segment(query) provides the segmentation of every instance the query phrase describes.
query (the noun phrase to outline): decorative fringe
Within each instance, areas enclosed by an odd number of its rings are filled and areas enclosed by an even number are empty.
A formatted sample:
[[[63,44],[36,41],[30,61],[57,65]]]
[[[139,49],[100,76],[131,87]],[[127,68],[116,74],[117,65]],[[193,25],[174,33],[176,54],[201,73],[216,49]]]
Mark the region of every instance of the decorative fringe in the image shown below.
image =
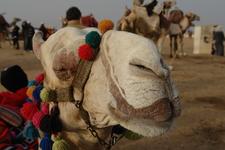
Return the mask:
[[[42,100],[42,101],[47,103],[52,102],[52,100],[56,99],[56,95],[54,91],[48,88],[44,88],[41,90],[40,97]]]
[[[51,140],[51,134],[49,133],[44,133],[44,137],[42,139],[40,143],[40,148],[43,150],[52,150],[52,146],[54,142]]]
[[[33,92],[36,87],[37,86],[30,86],[27,90],[26,94],[27,94],[28,97],[32,100],[34,100],[33,93]]]
[[[37,86],[38,84],[36,80],[30,80],[28,83],[28,88],[32,86]]]
[[[24,127],[23,136],[29,139],[34,139],[39,137],[40,136],[38,131],[33,125],[31,120],[28,120],[28,125],[27,125]]]
[[[129,130],[127,130],[124,136],[128,139],[131,140],[136,140],[142,138],[143,136],[139,134],[133,132]]]
[[[54,142],[52,150],[71,150],[71,148],[69,144],[64,140],[59,137],[59,135],[52,135],[51,137]]]
[[[18,135],[13,137],[12,138],[12,143],[15,144],[21,144],[24,140],[22,135]]]
[[[48,114],[49,112],[49,105],[50,104],[46,103],[45,104],[44,103],[42,107],[40,112],[39,110],[38,112],[34,114],[32,121],[34,126],[37,128],[41,127],[39,126],[40,124],[41,119],[45,116],[44,115]]]
[[[40,84],[43,82],[44,78],[44,73],[42,73],[38,75],[35,79],[39,85]]]
[[[40,85],[36,87],[33,91],[32,95],[35,101],[36,100],[40,102],[42,102],[42,99],[40,97],[40,93],[41,91],[44,87]]]
[[[27,97],[26,102],[34,102],[28,97]]]
[[[40,104],[38,101],[36,101],[32,102],[24,103],[22,109],[21,107],[21,112],[24,117],[29,120],[32,120],[33,115],[37,112],[41,110],[38,108]]]
[[[40,124],[40,130],[43,130],[41,131],[54,134],[58,134],[57,133],[62,131],[62,124],[58,116],[59,116],[60,111],[59,110],[57,103],[53,104],[55,105],[51,110],[51,114],[49,114],[51,115],[47,114],[41,119]]]

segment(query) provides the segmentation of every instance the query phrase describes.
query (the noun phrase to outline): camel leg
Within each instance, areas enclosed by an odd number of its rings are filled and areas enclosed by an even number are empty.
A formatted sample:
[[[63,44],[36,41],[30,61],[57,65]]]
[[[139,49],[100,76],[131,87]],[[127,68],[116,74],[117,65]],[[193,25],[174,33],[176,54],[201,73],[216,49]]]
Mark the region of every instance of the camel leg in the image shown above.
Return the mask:
[[[160,53],[162,54],[162,45],[164,42],[166,36],[160,36],[160,37],[157,42],[157,46]]]
[[[177,53],[178,47],[177,36],[178,35],[174,36],[174,55],[178,54]],[[176,57],[177,57],[177,56],[176,55]]]
[[[168,36],[170,37],[170,58],[174,57],[172,55],[172,49],[173,37],[172,36]]]
[[[183,47],[183,35],[180,35],[180,43],[181,55],[184,56]]]

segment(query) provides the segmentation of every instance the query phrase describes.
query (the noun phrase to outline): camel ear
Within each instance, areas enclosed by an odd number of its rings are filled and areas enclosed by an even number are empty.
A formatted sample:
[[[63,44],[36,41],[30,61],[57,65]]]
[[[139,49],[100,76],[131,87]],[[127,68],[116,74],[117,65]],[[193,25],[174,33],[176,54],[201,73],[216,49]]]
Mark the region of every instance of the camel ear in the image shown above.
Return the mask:
[[[190,17],[191,16],[191,12],[190,14],[189,12],[184,15]]]
[[[42,38],[43,33],[40,31],[39,31],[35,33],[32,40],[33,44],[33,49],[35,53],[37,58],[40,60],[41,60],[42,53],[41,48],[42,44],[45,42]]]

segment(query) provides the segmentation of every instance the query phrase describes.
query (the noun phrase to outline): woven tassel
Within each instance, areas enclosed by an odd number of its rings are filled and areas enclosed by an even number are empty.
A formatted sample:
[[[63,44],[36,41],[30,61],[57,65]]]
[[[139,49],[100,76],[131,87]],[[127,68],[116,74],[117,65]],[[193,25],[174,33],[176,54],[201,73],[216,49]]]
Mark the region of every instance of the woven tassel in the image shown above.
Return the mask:
[[[34,100],[33,93],[34,89],[38,86],[31,86],[27,89],[26,93],[28,97],[32,100]]]
[[[40,143],[40,148],[43,150],[52,150],[53,141],[51,139],[51,134],[49,133],[44,133],[44,137],[42,139]]]
[[[35,80],[30,80],[28,83],[28,88],[32,86],[37,86],[38,84],[39,83]]]
[[[53,150],[71,150],[71,147],[70,146],[65,140],[61,139],[59,135],[52,135],[51,137],[54,142],[52,149]]]
[[[44,103],[42,107],[40,112],[39,110],[38,112],[34,114],[32,121],[34,126],[37,128],[41,127],[39,126],[40,124],[40,120],[45,116],[43,115],[49,114],[49,105],[50,104],[46,103],[45,104]]]
[[[40,104],[38,101],[33,101],[35,102],[30,102],[23,104],[23,107],[21,108],[21,112],[24,117],[28,120],[32,120],[33,115],[37,112],[41,110],[38,108]]]
[[[49,103],[47,102],[52,102],[53,99],[56,99],[56,96],[55,91],[52,90],[48,88],[43,88],[40,93],[40,97],[42,100],[44,102]]]
[[[24,127],[23,136],[29,139],[34,139],[39,137],[40,136],[38,131],[33,125],[31,120],[28,120],[28,125],[27,125]]]
[[[40,130],[43,130],[41,131],[54,134],[58,134],[57,133],[62,131],[62,124],[59,118],[59,112],[60,114],[59,109],[57,103],[54,103],[54,107],[51,110],[51,114],[49,114],[51,115],[47,114],[41,119],[40,124]]]
[[[44,87],[40,85],[36,87],[33,91],[32,95],[35,101],[36,100],[40,102],[42,102],[42,99],[40,97],[40,93],[41,91]]]

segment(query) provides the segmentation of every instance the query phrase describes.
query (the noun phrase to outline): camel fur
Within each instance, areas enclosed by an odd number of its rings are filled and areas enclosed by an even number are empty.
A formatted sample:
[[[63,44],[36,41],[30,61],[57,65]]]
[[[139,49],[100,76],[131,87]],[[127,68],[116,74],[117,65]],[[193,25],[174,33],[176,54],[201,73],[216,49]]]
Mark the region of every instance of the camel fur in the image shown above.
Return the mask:
[[[181,107],[178,92],[170,76],[170,69],[164,62],[154,43],[150,40],[141,36],[127,32],[110,30],[105,33],[102,37],[100,45],[100,50],[92,66],[89,77],[84,87],[83,107],[89,115],[89,120],[101,139],[107,141],[110,136],[111,130],[114,125],[120,125],[127,129],[146,137],[150,137],[159,136],[165,133],[171,128],[175,118],[181,114]],[[80,59],[78,55],[78,48],[85,43],[85,35],[92,30],[98,30],[93,28],[89,28],[82,30],[72,27],[66,27],[59,30],[51,36],[47,41],[43,41],[41,31],[34,34],[33,41],[34,53],[41,62],[44,70],[44,82],[43,86],[54,90],[58,90],[70,87],[74,77],[74,73],[77,69]],[[60,117],[63,127],[63,131],[59,133],[63,139],[68,142],[72,150],[101,150],[105,148],[87,129],[87,125],[80,115],[79,110],[70,102],[59,102]],[[75,88],[73,95],[75,101],[78,96]]]

